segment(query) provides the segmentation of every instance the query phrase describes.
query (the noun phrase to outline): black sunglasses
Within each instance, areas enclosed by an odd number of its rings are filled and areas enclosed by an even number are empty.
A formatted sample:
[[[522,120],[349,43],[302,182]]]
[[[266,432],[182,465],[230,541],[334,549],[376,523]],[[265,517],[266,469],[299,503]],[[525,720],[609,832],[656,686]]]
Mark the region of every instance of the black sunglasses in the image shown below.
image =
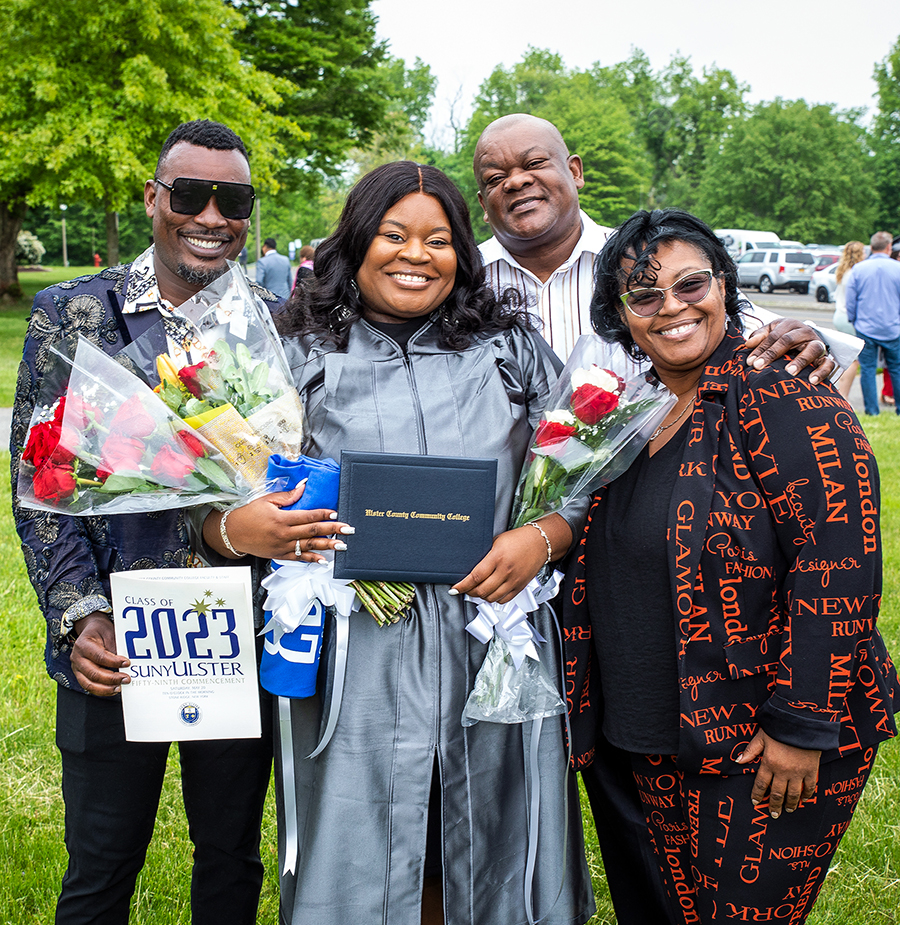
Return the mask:
[[[177,214],[196,215],[202,212],[211,198],[215,196],[219,212],[225,219],[240,220],[249,218],[253,210],[255,191],[252,185],[239,183],[180,177],[173,180],[171,186],[158,178],[154,180],[170,191],[170,209]]]

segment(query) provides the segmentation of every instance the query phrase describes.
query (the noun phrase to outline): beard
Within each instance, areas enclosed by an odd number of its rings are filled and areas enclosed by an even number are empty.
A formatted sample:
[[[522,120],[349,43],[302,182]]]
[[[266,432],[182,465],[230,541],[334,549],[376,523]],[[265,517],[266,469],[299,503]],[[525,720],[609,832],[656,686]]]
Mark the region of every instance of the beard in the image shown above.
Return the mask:
[[[177,274],[182,280],[192,286],[199,286],[203,289],[229,270],[225,262],[220,266],[207,269],[202,269],[182,263],[178,265]]]

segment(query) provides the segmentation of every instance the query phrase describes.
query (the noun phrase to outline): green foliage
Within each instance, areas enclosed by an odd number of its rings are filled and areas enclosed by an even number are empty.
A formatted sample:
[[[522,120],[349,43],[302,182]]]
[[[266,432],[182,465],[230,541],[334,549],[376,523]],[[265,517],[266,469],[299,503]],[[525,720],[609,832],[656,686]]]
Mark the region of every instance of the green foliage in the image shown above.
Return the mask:
[[[900,161],[900,39],[898,39],[885,59],[875,67],[874,77],[878,88],[879,108],[874,120],[872,132],[872,143],[876,156],[877,187],[880,198],[880,208],[877,225],[881,228],[900,230]]]
[[[870,234],[877,203],[872,163],[864,132],[858,123],[859,113],[838,111],[829,105],[810,106],[803,101],[776,100],[756,106],[747,120],[736,122],[717,153],[711,157],[698,192],[700,215],[712,226],[763,228],[774,227],[782,237],[804,241],[865,239]]]
[[[161,144],[175,124],[198,117],[220,120],[241,134],[252,155],[255,181],[264,187],[275,187],[275,173],[284,152],[284,139],[304,138],[304,132],[292,121],[271,111],[290,84],[269,75],[263,75],[241,59],[232,34],[243,24],[240,16],[219,0],[122,0],[111,4],[82,0],[0,0],[0,34],[15,53],[0,57],[0,292],[15,279],[8,229],[18,232],[26,205],[84,202],[100,205],[110,213],[139,200],[144,181],[152,175]]]
[[[255,180],[263,185],[270,183],[283,149],[277,138],[285,132],[299,138],[303,133],[289,120],[271,113],[288,85],[243,63],[231,37],[241,18],[218,0],[122,0],[114,4],[98,4],[92,0],[63,0],[50,4],[37,0],[1,0],[0,30],[17,52],[0,60],[0,198],[7,199],[19,187],[30,202],[55,205],[61,200],[98,202],[115,211],[132,200],[154,168],[163,139],[176,124],[191,118],[220,119],[241,134],[252,153]]]
[[[66,221],[67,252],[70,264],[92,265],[94,252],[105,256],[105,216],[103,208],[82,203],[69,204],[65,213]],[[146,214],[142,198],[136,190],[134,201],[124,206],[119,212],[119,259],[121,263],[130,262],[146,249],[150,240],[152,229],[151,221]],[[28,210],[24,226],[38,236],[46,248],[45,263],[62,264],[61,212],[57,209],[44,206],[37,206]]]
[[[17,237],[17,243],[15,256],[17,263],[22,264],[35,265],[40,264],[42,259],[46,252],[46,249],[36,235],[28,231],[20,231]]]
[[[387,59],[385,45],[375,40],[376,18],[369,8],[371,0],[304,0],[300,3],[289,0],[228,0],[228,5],[239,11],[247,27],[236,38],[242,57],[271,76],[283,88],[278,113],[304,128],[304,135],[295,135],[286,142],[289,161],[278,174],[283,183],[301,182],[301,174],[290,170],[294,167],[335,174],[348,151],[355,146],[366,146],[383,126],[389,109],[392,68],[382,69]]]

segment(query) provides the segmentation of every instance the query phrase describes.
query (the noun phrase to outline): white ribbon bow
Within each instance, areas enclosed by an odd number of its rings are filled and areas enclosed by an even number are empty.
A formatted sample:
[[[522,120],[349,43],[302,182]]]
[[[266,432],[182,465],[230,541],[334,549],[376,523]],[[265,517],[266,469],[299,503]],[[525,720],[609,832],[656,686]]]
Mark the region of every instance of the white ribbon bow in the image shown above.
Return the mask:
[[[271,572],[261,583],[268,593],[264,606],[265,610],[271,612],[271,617],[259,635],[272,631],[273,639],[272,644],[266,639],[266,649],[276,655],[281,636],[290,633],[309,620],[317,601],[325,607],[333,607],[339,615],[348,616],[360,606],[349,580],[337,579],[333,576],[333,562],[324,563],[289,560],[273,560],[279,567]]]
[[[546,641],[526,618],[544,603],[552,599],[558,592],[564,575],[556,569],[543,586],[536,577],[512,600],[505,604],[491,603],[479,598],[466,595],[466,599],[477,606],[477,615],[466,627],[467,631],[482,643],[488,643],[495,634],[507,642],[515,669],[519,669],[526,656],[539,661],[537,645]]]

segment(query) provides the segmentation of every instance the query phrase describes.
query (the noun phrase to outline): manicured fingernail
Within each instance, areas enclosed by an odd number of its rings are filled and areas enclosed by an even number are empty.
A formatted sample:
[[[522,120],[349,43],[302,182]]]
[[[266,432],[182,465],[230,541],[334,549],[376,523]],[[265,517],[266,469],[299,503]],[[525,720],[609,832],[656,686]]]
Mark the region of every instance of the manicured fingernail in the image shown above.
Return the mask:
[[[754,806],[757,806],[760,802],[760,800],[756,799],[755,799],[751,797],[751,801]]]
[[[458,590],[454,588],[450,588],[448,592],[449,595],[453,596],[457,596],[460,592]]]
[[[346,544],[340,541],[334,543],[333,549],[340,551],[344,551],[348,548]]]
[[[797,366],[793,364],[786,365],[786,371],[791,375],[796,375],[799,370]]]
[[[794,809],[792,808],[787,808],[785,811],[789,813],[795,812],[794,811]]]
[[[771,818],[776,819],[779,817],[780,813],[778,812],[772,811],[770,815],[771,815]]]
[[[329,519],[332,520],[336,520],[338,516],[336,512],[331,512],[329,515]]]
[[[355,534],[355,528],[351,526],[342,526],[339,531],[341,534],[350,535]]]

